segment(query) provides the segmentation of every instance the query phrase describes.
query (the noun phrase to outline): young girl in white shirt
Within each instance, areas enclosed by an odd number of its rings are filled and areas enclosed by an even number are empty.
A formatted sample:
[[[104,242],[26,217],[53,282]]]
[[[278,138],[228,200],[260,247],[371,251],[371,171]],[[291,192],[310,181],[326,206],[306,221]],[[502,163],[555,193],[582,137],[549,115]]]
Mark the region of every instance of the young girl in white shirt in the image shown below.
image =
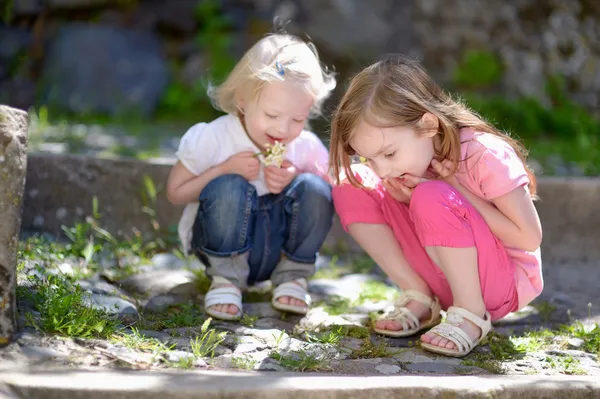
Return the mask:
[[[177,154],[178,160],[170,174],[167,185],[168,199],[175,204],[187,204],[179,224],[179,234],[186,252],[194,252],[206,265],[212,284],[205,298],[205,311],[215,318],[229,320],[240,319],[243,310],[241,290],[256,282],[270,280],[275,287],[272,304],[276,309],[302,314],[306,313],[311,301],[307,288],[307,278],[314,274],[316,255],[330,229],[334,210],[328,176],[328,151],[316,135],[304,129],[306,121],[320,113],[321,105],[335,87],[335,79],[322,68],[314,47],[289,34],[272,34],[257,42],[241,59],[223,84],[208,91],[216,107],[228,114],[208,123],[199,123],[191,127],[182,138]]]

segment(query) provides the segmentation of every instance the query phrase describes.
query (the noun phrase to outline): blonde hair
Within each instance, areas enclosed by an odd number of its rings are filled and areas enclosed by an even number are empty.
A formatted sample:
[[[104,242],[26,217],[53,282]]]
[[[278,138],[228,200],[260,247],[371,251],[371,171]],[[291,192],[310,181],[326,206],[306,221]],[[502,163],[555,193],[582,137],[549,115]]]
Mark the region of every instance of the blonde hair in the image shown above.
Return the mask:
[[[241,95],[249,96],[250,101],[255,100],[259,95],[265,83],[289,80],[300,83],[315,98],[309,117],[316,117],[321,115],[321,107],[336,85],[334,75],[321,65],[315,46],[287,33],[275,33],[268,35],[259,41],[246,52],[222,84],[215,87],[209,87],[208,94],[216,108],[227,113],[237,114],[239,110],[238,101]]]
[[[438,132],[441,144],[435,154],[442,159],[448,159],[454,163],[455,172],[461,159],[460,128],[469,127],[476,131],[486,132],[502,138],[514,149],[525,166],[530,181],[529,188],[531,195],[535,197],[536,181],[534,173],[526,164],[527,151],[518,141],[491,125],[470,109],[443,91],[417,62],[401,56],[389,56],[363,70],[354,77],[333,116],[331,137],[330,160],[333,176],[339,181],[341,176],[345,176],[350,183],[358,187],[363,186],[351,171],[351,158],[355,153],[350,144],[359,123],[363,120],[371,125],[381,127],[412,126],[425,135],[432,135],[430,130],[420,128],[419,123],[425,113],[431,113],[439,119]]]

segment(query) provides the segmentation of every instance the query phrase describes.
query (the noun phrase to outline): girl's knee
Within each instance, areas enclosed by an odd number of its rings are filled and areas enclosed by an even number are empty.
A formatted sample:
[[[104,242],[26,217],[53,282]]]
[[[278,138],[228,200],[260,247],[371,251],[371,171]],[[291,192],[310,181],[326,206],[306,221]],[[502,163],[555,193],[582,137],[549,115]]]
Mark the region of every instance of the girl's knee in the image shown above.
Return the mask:
[[[417,185],[414,189],[412,195],[410,202],[410,210],[411,216],[420,218],[427,217],[435,217],[438,212],[447,210],[450,203],[452,203],[457,196],[456,190],[447,183],[441,180],[431,180]]]
[[[239,220],[245,219],[255,210],[257,201],[257,195],[255,187],[240,175],[231,174],[222,176],[211,181],[202,191],[199,198],[200,208],[204,221],[207,222],[213,221],[216,225],[223,223],[235,223]]]
[[[308,212],[313,216],[327,220],[333,218],[332,186],[318,176],[310,173],[302,173],[295,178],[292,188],[287,194],[299,207],[302,213]]]
[[[256,191],[254,187],[242,176],[235,174],[227,174],[212,180],[206,185],[200,194],[200,200],[226,200],[229,198],[238,199],[242,199]]]

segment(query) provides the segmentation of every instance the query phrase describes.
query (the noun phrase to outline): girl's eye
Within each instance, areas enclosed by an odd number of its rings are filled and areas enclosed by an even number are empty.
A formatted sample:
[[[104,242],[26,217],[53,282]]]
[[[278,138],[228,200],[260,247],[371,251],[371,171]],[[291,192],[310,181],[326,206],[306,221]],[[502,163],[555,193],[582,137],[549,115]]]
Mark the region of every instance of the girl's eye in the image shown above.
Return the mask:
[[[390,158],[394,156],[396,153],[396,151],[392,151],[394,152],[385,155],[386,158]]]
[[[302,120],[294,119],[294,122],[298,123],[302,123],[305,121],[301,119]]]
[[[265,112],[265,114],[266,116],[271,119],[275,119],[277,117],[274,115],[266,114]]]

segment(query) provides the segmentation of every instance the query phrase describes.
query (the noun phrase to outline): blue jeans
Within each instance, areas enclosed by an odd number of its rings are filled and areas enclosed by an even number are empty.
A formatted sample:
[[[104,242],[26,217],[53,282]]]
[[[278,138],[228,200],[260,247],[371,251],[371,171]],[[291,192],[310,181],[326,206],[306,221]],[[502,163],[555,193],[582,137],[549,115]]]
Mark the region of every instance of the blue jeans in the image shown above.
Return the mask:
[[[331,186],[321,178],[313,174],[305,173],[297,176],[281,193],[258,196],[255,187],[239,175],[225,175],[211,181],[202,191],[199,197],[199,209],[193,231],[192,246],[194,251],[207,266],[207,273],[212,276],[218,275],[227,278],[239,287],[270,279],[275,284],[303,277],[308,279],[315,271],[316,256],[331,227],[334,211],[331,194]]]

